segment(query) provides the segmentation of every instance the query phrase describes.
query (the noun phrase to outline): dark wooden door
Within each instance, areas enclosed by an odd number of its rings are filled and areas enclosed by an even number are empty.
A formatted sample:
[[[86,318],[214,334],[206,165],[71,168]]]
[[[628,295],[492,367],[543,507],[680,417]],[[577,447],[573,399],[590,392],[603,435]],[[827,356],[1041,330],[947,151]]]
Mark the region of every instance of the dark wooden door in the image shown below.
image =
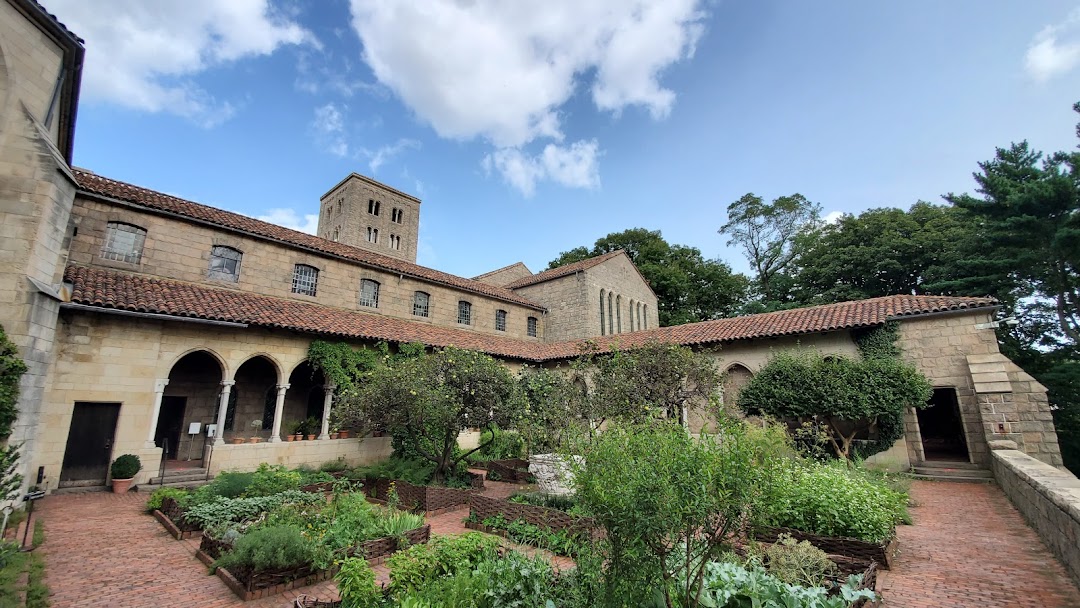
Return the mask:
[[[157,429],[155,435],[155,444],[159,447],[165,447],[165,440],[167,440],[167,447],[166,458],[177,459],[179,444],[183,427],[184,415],[186,407],[186,397],[165,396],[162,400]]]
[[[72,419],[66,446],[60,480],[61,485],[103,485],[107,479],[120,404],[113,403],[75,402]]]

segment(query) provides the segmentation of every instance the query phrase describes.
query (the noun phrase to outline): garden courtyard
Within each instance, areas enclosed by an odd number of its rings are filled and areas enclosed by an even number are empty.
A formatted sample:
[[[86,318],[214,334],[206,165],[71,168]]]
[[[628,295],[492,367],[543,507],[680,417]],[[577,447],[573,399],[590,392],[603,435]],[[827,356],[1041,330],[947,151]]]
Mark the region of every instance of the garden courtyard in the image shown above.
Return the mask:
[[[877,586],[884,597],[884,606],[912,608],[950,606],[1017,607],[1080,607],[1080,592],[1000,490],[995,485],[916,481],[911,486],[913,526],[898,526],[899,554],[891,570],[882,573]],[[336,599],[336,585],[330,581],[259,600],[243,602],[217,577],[207,575],[207,570],[194,558],[198,540],[175,541],[144,509],[146,493],[48,496],[40,505],[38,516],[44,521],[47,541],[39,550],[45,554],[52,605],[59,607],[125,606],[129,608],[175,606],[266,608],[292,606],[297,594],[308,594],[323,599]],[[459,534],[467,532],[462,522],[469,510],[466,506],[428,519],[434,534]],[[510,484],[489,481],[483,495],[505,496],[519,488]],[[385,582],[386,568],[375,567]]]

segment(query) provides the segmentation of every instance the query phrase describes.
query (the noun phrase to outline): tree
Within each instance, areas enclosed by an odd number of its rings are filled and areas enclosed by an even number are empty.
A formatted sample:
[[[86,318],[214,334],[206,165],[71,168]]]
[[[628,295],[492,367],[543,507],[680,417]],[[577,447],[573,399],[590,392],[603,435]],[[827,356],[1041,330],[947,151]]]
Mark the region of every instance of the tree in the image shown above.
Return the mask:
[[[383,425],[395,438],[407,441],[409,449],[435,465],[431,481],[442,484],[467,456],[484,447],[486,443],[464,453],[456,448],[459,433],[469,427],[493,428],[497,426],[507,427],[517,416],[521,401],[516,394],[515,381],[506,368],[489,356],[478,352],[449,347],[432,353],[391,360],[373,370],[354,395],[344,395],[337,407],[341,421],[368,428],[372,425]]]
[[[748,413],[768,415],[787,420],[795,419],[801,422],[820,421],[829,429],[829,440],[837,457],[848,459],[853,455],[853,440],[860,434],[876,430],[879,436],[875,446],[885,450],[903,434],[902,415],[907,407],[925,407],[933,389],[928,380],[911,365],[890,356],[875,356],[856,360],[843,357],[825,357],[815,352],[806,351],[797,353],[786,352],[775,355],[739,393],[738,406]],[[871,455],[862,451],[861,456]]]
[[[797,235],[808,228],[816,227],[821,210],[820,206],[809,201],[801,194],[779,197],[771,203],[765,203],[761,197],[748,193],[727,207],[728,222],[718,231],[731,237],[727,244],[739,244],[745,249],[747,257],[755,271],[760,294],[766,303],[773,299],[771,284],[774,275],[784,270],[795,256],[792,245]]]
[[[524,366],[517,378],[524,405],[513,425],[522,435],[526,444],[526,451],[530,454],[555,451],[563,446],[576,427],[587,417],[584,383],[577,374],[571,374],[569,370]]]
[[[742,305],[749,282],[745,276],[733,272],[727,264],[718,260],[705,260],[698,248],[668,244],[659,231],[636,228],[616,233],[611,233],[597,240],[591,249],[583,246],[561,253],[559,257],[548,264],[550,269],[618,250],[624,250],[657,295],[659,320],[662,327],[731,316],[736,313]]]

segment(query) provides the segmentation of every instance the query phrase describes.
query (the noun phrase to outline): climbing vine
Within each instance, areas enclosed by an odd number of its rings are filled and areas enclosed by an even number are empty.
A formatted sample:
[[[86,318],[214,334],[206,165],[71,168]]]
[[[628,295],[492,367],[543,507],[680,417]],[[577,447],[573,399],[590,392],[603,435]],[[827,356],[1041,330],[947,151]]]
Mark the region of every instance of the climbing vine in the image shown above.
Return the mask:
[[[425,351],[426,347],[420,343],[399,344],[396,352],[392,353],[388,344],[382,341],[372,349],[366,348],[355,349],[350,344],[343,342],[331,342],[316,340],[309,345],[308,358],[313,367],[322,371],[325,377],[336,385],[338,394],[355,394],[363,380],[369,376],[378,366],[399,359],[414,358]]]
[[[854,340],[863,358],[868,359],[883,358],[900,359],[901,351],[898,344],[899,336],[899,322],[891,321],[879,326],[863,330],[855,331]]]
[[[19,392],[19,384],[21,376],[27,371],[27,367],[18,354],[16,345],[8,340],[5,331],[0,326],[0,440],[9,436],[18,414],[17,404]]]

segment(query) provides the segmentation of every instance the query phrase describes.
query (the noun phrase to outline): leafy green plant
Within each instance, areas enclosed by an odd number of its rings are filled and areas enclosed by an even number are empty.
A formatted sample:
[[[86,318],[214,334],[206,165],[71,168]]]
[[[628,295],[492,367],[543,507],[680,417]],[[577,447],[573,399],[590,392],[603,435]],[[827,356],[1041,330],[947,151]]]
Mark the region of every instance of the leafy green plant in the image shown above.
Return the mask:
[[[244,496],[267,496],[290,490],[295,490],[300,487],[302,476],[300,472],[288,470],[284,465],[271,465],[265,462],[260,464],[252,476],[250,482],[244,492]]]
[[[215,562],[215,566],[224,567],[235,573],[238,569],[249,569],[257,572],[294,568],[310,563],[314,554],[314,546],[302,533],[300,528],[293,526],[269,526],[252,530],[241,536],[232,549]]]
[[[146,504],[146,508],[147,512],[152,512],[161,508],[164,498],[171,498],[178,501],[184,501],[190,494],[187,490],[180,488],[161,487],[152,492]]]
[[[0,502],[13,500],[17,498],[23,481],[23,476],[17,472],[21,445],[0,446]]]
[[[579,538],[563,529],[557,531],[528,523],[522,520],[508,522],[503,515],[499,514],[485,519],[480,523],[491,528],[506,531],[509,538],[517,542],[545,549],[559,555],[573,556],[578,552],[581,542]]]
[[[225,524],[251,521],[263,514],[288,504],[313,505],[324,501],[322,495],[292,490],[272,495],[231,498],[216,496],[208,501],[188,506],[184,513],[184,520],[205,529],[219,527]]]
[[[29,369],[19,356],[17,346],[8,339],[2,326],[0,326],[0,440],[8,437],[11,433],[13,425],[18,416],[17,403],[18,399],[20,378]]]
[[[396,606],[429,606],[434,607],[451,606],[477,608],[541,608],[554,605],[554,574],[550,565],[543,557],[527,557],[517,552],[509,551],[500,557],[484,559],[472,568],[459,570],[452,575],[432,581],[425,586],[397,599]]]
[[[783,534],[775,542],[764,549],[764,558],[769,574],[788,584],[810,587],[824,586],[828,576],[835,575],[837,569],[836,564],[830,560],[825,552],[806,541],[797,541],[789,535]]]
[[[346,471],[349,467],[347,462],[343,459],[337,459],[322,463],[319,468],[320,471],[330,473]]]
[[[884,542],[892,536],[895,525],[907,520],[907,495],[889,488],[886,482],[837,462],[826,463],[786,461],[779,465],[776,480],[778,491],[765,507],[765,521],[771,525],[792,528],[820,535],[857,538],[868,542]]]
[[[577,505],[576,499],[571,495],[567,496],[544,493],[545,492],[522,492],[511,495],[507,501],[522,504],[526,504],[569,512]]]
[[[862,575],[851,575],[840,587],[838,595],[830,595],[826,587],[804,587],[787,583],[768,573],[760,566],[746,567],[730,562],[710,562],[705,564],[700,605],[705,606],[748,608],[762,606],[813,608],[849,608],[852,603],[860,599],[875,600],[877,596],[872,590],[856,590],[862,580]]]
[[[470,570],[484,560],[494,558],[499,545],[497,537],[474,532],[470,532],[459,536],[436,536],[426,544],[415,545],[405,550],[396,553],[387,560],[390,570],[390,584],[389,588],[394,595],[405,596],[421,589],[431,582],[448,575],[452,575],[460,571]]]
[[[366,560],[358,558],[348,558],[339,562],[339,569],[335,577],[338,589],[344,608],[370,608],[379,605],[382,601],[382,595],[376,584],[376,577]]]
[[[189,500],[189,505],[192,506],[212,501],[215,497],[232,498],[240,497],[245,494],[253,478],[254,474],[250,472],[222,472],[210,483],[195,490]]]
[[[111,475],[113,479],[132,479],[141,469],[141,461],[137,455],[129,454],[124,454],[115,459],[111,465]]]

